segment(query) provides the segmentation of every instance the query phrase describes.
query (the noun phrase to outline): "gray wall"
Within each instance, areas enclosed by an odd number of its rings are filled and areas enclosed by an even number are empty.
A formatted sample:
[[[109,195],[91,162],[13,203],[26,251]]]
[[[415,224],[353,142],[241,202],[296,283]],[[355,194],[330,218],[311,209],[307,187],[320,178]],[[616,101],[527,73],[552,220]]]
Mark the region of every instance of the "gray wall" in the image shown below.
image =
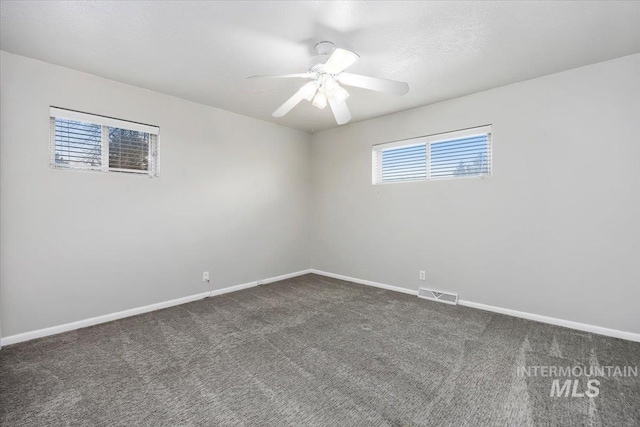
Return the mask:
[[[8,336],[208,291],[201,279],[202,271],[210,270],[214,289],[230,286],[309,268],[310,138],[308,134],[19,56],[1,52],[1,130],[0,199],[2,336]],[[122,174],[54,170],[49,168],[49,109],[51,105],[152,124],[160,126],[160,175],[158,179]]]
[[[320,270],[412,289],[425,286],[457,292],[465,300],[631,332],[640,332],[640,73],[640,55],[633,55],[432,105],[315,134],[312,141],[314,239],[312,266]],[[493,124],[494,175],[486,179],[465,179],[372,186],[371,181],[371,148],[373,144],[487,124]],[[427,281],[418,280],[418,270],[426,270]]]
[[[321,270],[413,289],[423,285],[459,292],[461,299],[627,331],[640,332],[640,150],[640,55],[626,57],[316,134],[311,136],[260,121],[11,54],[1,52],[0,121],[0,308],[3,337],[204,292],[201,271],[210,270],[215,289],[314,267]],[[159,178],[49,169],[48,108],[53,105],[153,124],[161,127],[161,174]],[[371,186],[371,144],[493,123],[494,139],[494,176],[486,178]],[[418,281],[418,269],[427,271],[427,282]]]

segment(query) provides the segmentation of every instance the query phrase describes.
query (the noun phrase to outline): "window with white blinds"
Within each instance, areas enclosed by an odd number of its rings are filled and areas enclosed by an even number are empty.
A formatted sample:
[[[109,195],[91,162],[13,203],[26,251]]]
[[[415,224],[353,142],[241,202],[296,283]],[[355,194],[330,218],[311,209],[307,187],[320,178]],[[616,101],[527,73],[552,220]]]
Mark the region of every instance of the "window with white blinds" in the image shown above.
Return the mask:
[[[55,168],[96,170],[98,171],[146,174],[150,176],[158,176],[158,137],[159,131],[158,127],[52,107],[50,111],[50,134],[51,166]]]
[[[470,177],[483,177],[491,174],[492,158],[491,125],[475,128],[377,145],[373,146],[372,157],[372,178],[373,184],[429,180],[447,178]]]
[[[379,151],[381,164],[380,173],[380,178],[381,182],[388,182],[414,180],[424,180],[427,176],[427,148],[425,143],[415,145],[410,145],[387,149]]]

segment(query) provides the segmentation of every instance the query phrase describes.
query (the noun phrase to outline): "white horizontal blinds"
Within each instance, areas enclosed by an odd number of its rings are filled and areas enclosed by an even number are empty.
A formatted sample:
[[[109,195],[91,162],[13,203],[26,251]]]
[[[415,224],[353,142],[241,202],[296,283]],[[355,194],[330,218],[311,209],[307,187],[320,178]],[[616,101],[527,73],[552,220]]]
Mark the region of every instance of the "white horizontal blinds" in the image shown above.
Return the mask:
[[[146,125],[66,110],[52,107],[50,120],[51,132],[51,163],[53,167],[62,168],[71,168],[94,169],[115,172],[145,173],[154,176],[158,176],[158,128]]]
[[[381,160],[381,171],[380,182],[389,182],[406,181],[426,179],[427,171],[427,155],[426,144],[419,144],[380,150]]]
[[[150,134],[133,130],[110,127],[108,128],[109,148],[109,169],[149,171],[149,156]]]
[[[88,168],[100,169],[102,166],[102,129],[100,125],[79,121],[56,118],[52,118],[53,134],[54,139],[53,144],[55,148],[54,157],[55,166],[65,167]]]
[[[441,178],[467,176],[479,176],[491,174],[491,160],[490,133],[486,133],[472,136],[430,143],[430,158],[429,165],[431,178]]]

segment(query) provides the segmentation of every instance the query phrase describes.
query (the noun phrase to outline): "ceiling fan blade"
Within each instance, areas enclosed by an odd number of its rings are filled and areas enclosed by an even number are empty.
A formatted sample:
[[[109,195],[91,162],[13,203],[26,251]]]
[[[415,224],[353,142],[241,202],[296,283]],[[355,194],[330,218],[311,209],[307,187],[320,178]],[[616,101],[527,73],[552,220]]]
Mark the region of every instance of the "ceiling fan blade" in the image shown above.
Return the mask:
[[[331,74],[338,74],[350,66],[354,63],[359,59],[359,55],[351,51],[339,48],[336,48],[331,55],[327,61],[324,65],[324,72]]]
[[[299,74],[295,74],[273,75],[253,75],[246,78],[248,79],[273,79],[294,78],[311,78],[311,76],[307,73],[297,73]]]
[[[311,100],[317,91],[317,87],[315,82],[309,82],[303,86],[291,97],[276,110],[272,113],[273,117],[281,117],[287,114],[291,110],[300,102],[304,99]]]
[[[341,73],[338,77],[338,81],[343,84],[350,86],[388,93],[401,96],[407,93],[409,89],[408,84],[404,82],[359,75],[347,73]]]
[[[328,101],[337,123],[340,125],[344,124],[350,121],[352,117],[349,110],[345,100],[339,103],[331,96]]]

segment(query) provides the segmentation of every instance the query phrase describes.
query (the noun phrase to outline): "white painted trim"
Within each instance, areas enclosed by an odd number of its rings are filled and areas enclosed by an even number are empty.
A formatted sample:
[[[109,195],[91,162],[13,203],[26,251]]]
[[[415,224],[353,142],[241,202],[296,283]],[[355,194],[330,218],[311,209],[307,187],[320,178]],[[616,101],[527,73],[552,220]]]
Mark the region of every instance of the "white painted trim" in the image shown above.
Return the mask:
[[[195,301],[211,296],[220,295],[245,289],[257,286],[260,284],[270,283],[310,273],[309,269],[279,276],[214,290],[210,292],[206,292],[140,307],[90,318],[60,325],[14,335],[6,337],[0,338],[0,347],[31,340],[74,330],[137,315]]]
[[[367,280],[350,277],[314,269],[312,269],[308,272],[315,274],[333,278],[352,282],[365,285],[408,294],[416,296],[418,295],[418,291],[400,287],[384,284]]]
[[[50,117],[62,118],[63,119],[80,121],[94,124],[131,130],[157,135],[159,134],[159,127],[109,117],[60,108],[51,106],[50,109]]]
[[[190,302],[198,300],[209,296],[209,292],[198,294],[131,309],[90,318],[60,325],[37,330],[4,337],[0,340],[3,346],[31,340],[91,326],[116,320],[161,309]],[[232,292],[231,288],[226,288],[222,290]]]
[[[512,316],[540,322],[568,328],[596,334],[608,336],[638,342],[640,342],[640,334],[602,327],[573,321],[561,319],[499,307],[463,300],[459,300],[458,304],[463,306]]]
[[[178,305],[198,300],[210,296],[220,295],[253,287],[258,285],[271,283],[311,273],[333,278],[407,294],[417,296],[419,291],[400,287],[313,269],[309,269],[283,275],[215,290],[198,294],[127,310],[51,327],[10,336],[0,339],[0,347],[82,328]],[[550,324],[602,335],[633,341],[640,342],[640,334],[612,329],[530,313],[463,300],[459,300],[458,304],[464,306]]]
[[[483,304],[465,300],[458,300],[458,304],[463,306],[512,316],[568,328],[637,342],[640,342],[640,334],[597,326],[561,319],[515,310]],[[310,272],[315,274],[375,287],[412,295],[418,295],[418,291],[356,278],[327,272],[311,268]]]
[[[297,272],[291,273],[286,274],[269,278],[258,281],[258,285],[263,285],[292,278],[297,277],[303,275],[312,273],[312,269],[308,269],[306,270],[302,270]]]

